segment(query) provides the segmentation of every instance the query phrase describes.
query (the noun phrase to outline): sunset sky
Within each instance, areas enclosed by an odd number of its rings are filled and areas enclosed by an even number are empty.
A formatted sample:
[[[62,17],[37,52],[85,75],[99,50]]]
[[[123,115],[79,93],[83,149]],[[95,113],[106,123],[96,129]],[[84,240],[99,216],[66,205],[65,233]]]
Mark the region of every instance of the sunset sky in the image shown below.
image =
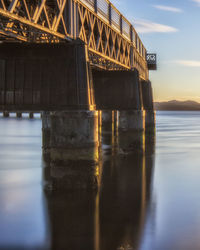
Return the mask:
[[[148,52],[153,52],[157,53],[158,61],[158,70],[150,73],[150,79],[151,79],[154,91],[154,101],[181,100],[194,100],[200,102],[200,0],[110,0],[133,24],[140,36]]]

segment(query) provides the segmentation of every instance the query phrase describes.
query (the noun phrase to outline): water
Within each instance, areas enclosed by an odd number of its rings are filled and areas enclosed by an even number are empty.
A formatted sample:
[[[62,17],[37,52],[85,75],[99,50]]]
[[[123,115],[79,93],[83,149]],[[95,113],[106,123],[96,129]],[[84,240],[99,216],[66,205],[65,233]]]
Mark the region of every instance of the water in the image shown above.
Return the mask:
[[[53,192],[45,189],[46,184],[50,175],[47,164],[43,161],[41,147],[41,121],[38,117],[32,120],[26,118],[18,119],[13,117],[7,118],[0,117],[0,249],[34,249],[105,250],[115,250],[119,249],[134,250],[200,250],[199,234],[200,230],[200,120],[200,112],[157,112],[156,138],[155,151],[153,140],[146,137],[144,151],[127,155],[117,155],[114,148],[110,147],[109,143],[113,142],[111,133],[105,134],[103,140],[103,148],[101,165],[102,169],[101,181],[102,185],[99,193],[91,192]]]

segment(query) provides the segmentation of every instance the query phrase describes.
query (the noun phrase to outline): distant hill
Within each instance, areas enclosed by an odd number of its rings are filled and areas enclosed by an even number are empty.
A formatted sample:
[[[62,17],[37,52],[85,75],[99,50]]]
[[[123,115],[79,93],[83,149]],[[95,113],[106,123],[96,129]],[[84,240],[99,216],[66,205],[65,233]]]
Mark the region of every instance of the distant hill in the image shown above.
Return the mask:
[[[181,101],[171,100],[173,101],[163,102],[154,102],[154,106],[155,110],[162,110],[173,111],[171,110],[178,111],[200,111],[200,103],[193,101],[187,100],[189,101]]]

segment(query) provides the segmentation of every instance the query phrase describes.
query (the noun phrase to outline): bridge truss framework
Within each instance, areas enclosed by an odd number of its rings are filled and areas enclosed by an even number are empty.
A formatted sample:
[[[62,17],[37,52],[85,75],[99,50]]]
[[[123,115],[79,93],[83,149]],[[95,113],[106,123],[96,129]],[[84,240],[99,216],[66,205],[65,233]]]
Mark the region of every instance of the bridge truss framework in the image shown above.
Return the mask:
[[[25,42],[40,43],[49,43],[70,42],[79,38],[87,44],[89,60],[92,66],[109,70],[129,70],[135,68],[139,71],[140,78],[144,79],[148,79],[148,72],[146,60],[146,50],[134,28],[130,22],[111,4],[109,0],[0,0],[0,40],[5,42],[16,40]]]

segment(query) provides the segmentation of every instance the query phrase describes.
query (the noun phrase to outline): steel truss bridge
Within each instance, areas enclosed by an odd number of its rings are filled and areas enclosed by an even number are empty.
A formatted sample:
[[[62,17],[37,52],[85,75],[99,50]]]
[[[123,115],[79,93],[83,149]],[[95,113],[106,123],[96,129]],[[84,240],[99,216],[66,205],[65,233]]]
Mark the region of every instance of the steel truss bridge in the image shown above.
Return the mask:
[[[135,68],[139,71],[140,78],[144,79],[148,79],[148,72],[146,60],[146,50],[133,26],[114,6],[109,0],[0,0],[0,40],[6,42],[19,41],[35,43],[50,43],[71,42],[78,38],[85,42],[87,46],[89,60],[91,65],[99,68],[103,68],[109,70],[129,70]]]

